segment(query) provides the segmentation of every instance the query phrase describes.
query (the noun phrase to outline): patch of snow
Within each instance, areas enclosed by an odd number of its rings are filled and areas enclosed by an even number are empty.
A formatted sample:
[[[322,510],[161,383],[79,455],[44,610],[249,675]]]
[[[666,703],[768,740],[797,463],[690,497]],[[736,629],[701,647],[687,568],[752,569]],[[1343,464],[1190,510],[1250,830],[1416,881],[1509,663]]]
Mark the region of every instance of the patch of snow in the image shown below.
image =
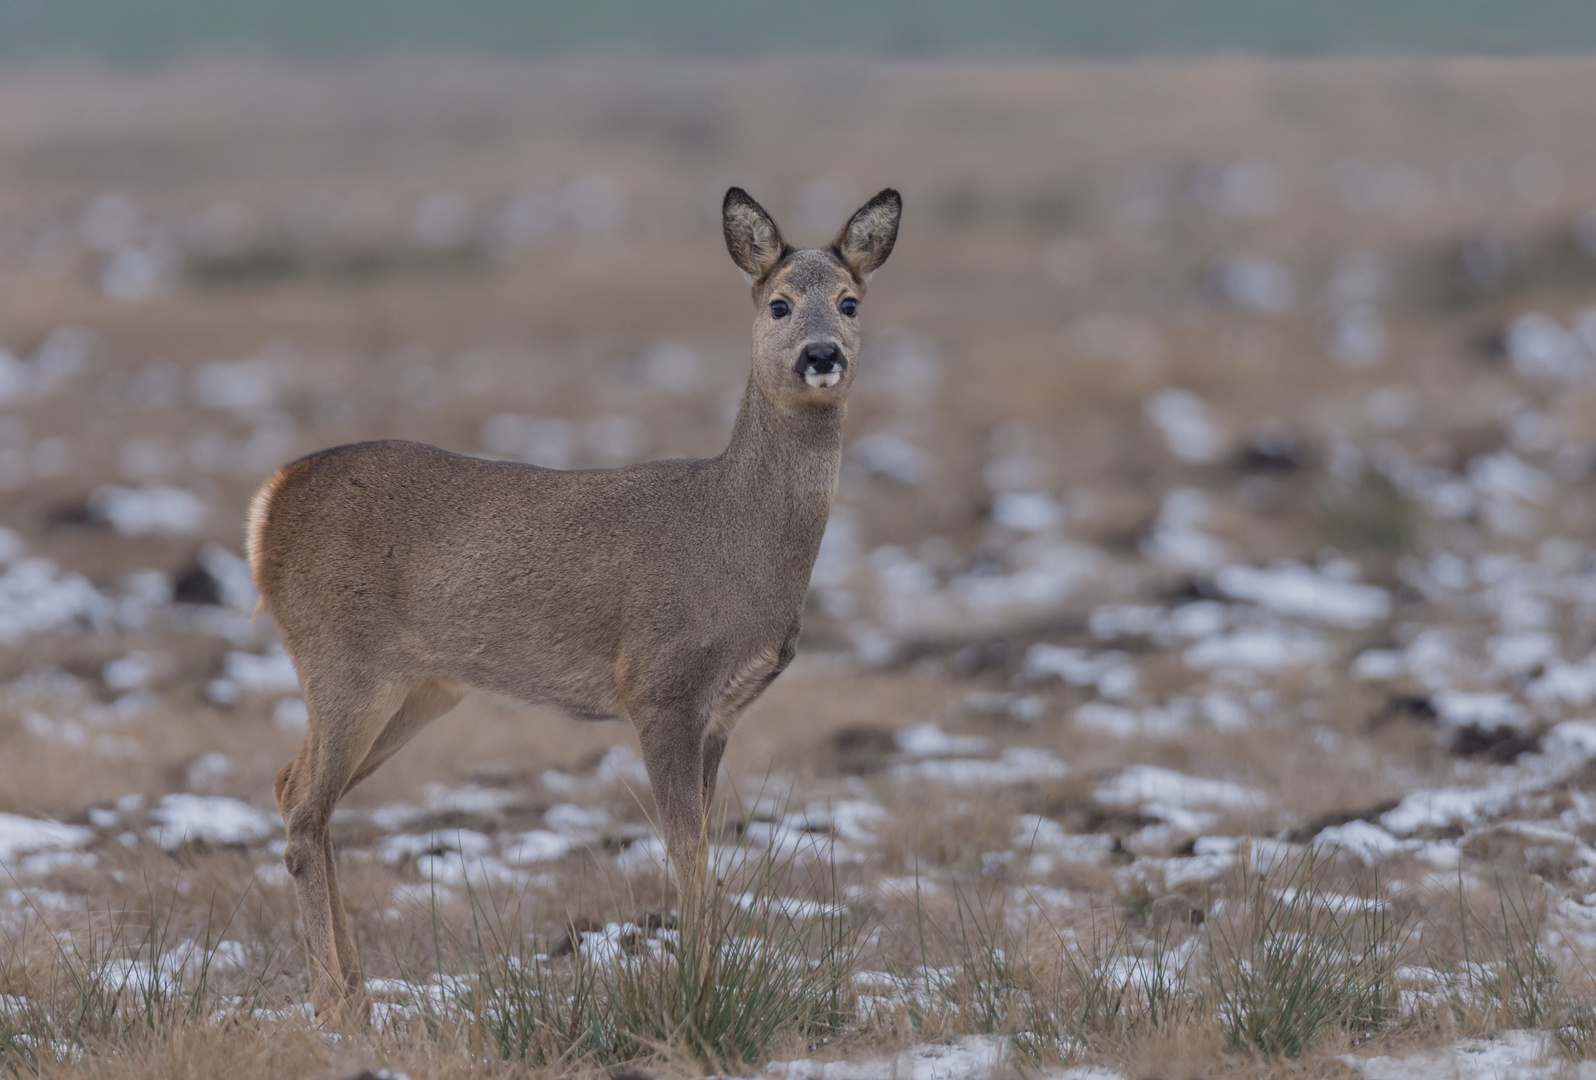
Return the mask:
[[[1480,787],[1456,787],[1415,791],[1406,796],[1399,805],[1381,816],[1380,823],[1391,832],[1399,836],[1410,834],[1424,827],[1444,828],[1455,823],[1468,825],[1487,817],[1497,816],[1511,807],[1517,799],[1536,790],[1540,785],[1534,782],[1508,780]]]
[[[1059,502],[1051,496],[1037,492],[1002,492],[995,497],[992,510],[992,521],[998,526],[1020,532],[1046,532],[1056,529],[1063,524],[1065,513]]]
[[[561,835],[575,839],[589,839],[610,826],[611,820],[608,810],[602,807],[583,807],[568,803],[561,803],[550,807],[544,814],[544,820],[548,828]]]
[[[1194,641],[1210,638],[1222,632],[1230,622],[1226,606],[1216,601],[1201,600],[1176,606],[1154,629],[1152,635],[1154,642],[1160,645],[1167,646],[1186,641]]]
[[[1217,461],[1224,452],[1225,441],[1223,432],[1209,417],[1205,403],[1193,393],[1175,388],[1166,388],[1151,395],[1144,404],[1143,413],[1161,433],[1170,452],[1181,461],[1197,464],[1207,464]]]
[[[226,755],[218,751],[211,751],[200,755],[188,767],[186,774],[189,787],[200,791],[217,789],[233,771],[233,763]]]
[[[1554,708],[1558,706],[1584,707],[1596,700],[1596,654],[1577,664],[1571,664],[1555,661],[1549,664],[1543,674],[1529,683],[1525,690],[1525,696],[1533,703],[1542,708]]]
[[[276,402],[284,365],[275,357],[261,357],[242,361],[205,363],[196,370],[190,382],[190,393],[195,402],[203,407],[245,415],[271,408]]]
[[[220,844],[245,844],[265,838],[277,830],[280,823],[277,816],[260,812],[242,801],[229,797],[174,793],[165,796],[149,816],[157,827],[150,833],[164,849],[172,850],[191,840]]]
[[[1187,487],[1170,491],[1166,496],[1153,527],[1140,543],[1142,554],[1156,563],[1174,569],[1195,572],[1208,571],[1224,563],[1229,556],[1228,547],[1221,541],[1203,532],[1199,526],[1209,516],[1210,500],[1201,492]]]
[[[1112,641],[1122,637],[1141,637],[1150,636],[1162,622],[1165,612],[1163,608],[1150,605],[1122,604],[1104,604],[1093,609],[1088,618],[1088,627],[1094,638],[1100,641]]]
[[[935,456],[900,435],[886,430],[861,437],[848,447],[848,466],[862,470],[867,475],[883,477],[909,486],[919,486],[933,479],[937,472],[938,464]]]
[[[1355,368],[1371,367],[1379,363],[1385,353],[1388,337],[1384,322],[1376,306],[1368,303],[1354,303],[1334,311],[1326,321],[1323,332],[1325,347],[1332,357],[1344,366]]]
[[[1330,578],[1302,564],[1286,562],[1262,569],[1241,565],[1226,566],[1216,574],[1215,583],[1230,598],[1246,601],[1278,614],[1312,620],[1346,628],[1361,629],[1382,621],[1390,615],[1392,605],[1390,593],[1378,587]]]
[[[1006,749],[998,761],[966,758],[944,758],[897,765],[892,770],[893,778],[901,782],[924,780],[936,781],[957,787],[972,786],[999,786],[1062,778],[1068,774],[1067,767],[1051,753],[1043,749],[1021,746]]]
[[[1576,336],[1565,329],[1554,319],[1542,313],[1531,312],[1518,316],[1509,326],[1504,340],[1510,364],[1517,374],[1529,380],[1552,385],[1575,385],[1588,382],[1596,371],[1596,364]]]
[[[199,495],[185,489],[169,486],[155,486],[136,488],[108,485],[95,490],[88,500],[88,511],[95,520],[107,522],[119,534],[125,536],[161,535],[175,536],[192,534],[202,527],[209,513],[209,506]]]
[[[1522,706],[1504,693],[1474,693],[1446,690],[1435,693],[1431,700],[1439,719],[1445,727],[1454,729],[1472,727],[1487,731],[1507,728],[1520,729],[1527,725],[1528,715]]]
[[[1369,649],[1359,654],[1352,664],[1352,674],[1358,679],[1368,681],[1387,681],[1397,678],[1406,670],[1403,654],[1395,650],[1383,649]]]
[[[1194,777],[1165,768],[1135,764],[1095,791],[1096,801],[1111,805],[1139,805],[1144,812],[1188,831],[1198,831],[1213,819],[1211,815],[1192,812],[1211,809],[1254,810],[1266,805],[1263,794],[1230,781]]]
[[[273,721],[276,726],[291,731],[302,731],[308,729],[308,708],[303,698],[289,697],[279,701],[273,711]]]
[[[667,849],[661,837],[652,835],[626,845],[614,858],[615,865],[626,873],[655,873],[665,871],[668,863]],[[712,846],[710,856],[717,873],[721,873],[717,849]]]
[[[1324,829],[1313,838],[1313,848],[1341,851],[1371,867],[1387,856],[1410,847],[1378,825],[1365,821],[1357,820]]]
[[[1242,255],[1224,260],[1217,269],[1216,277],[1219,290],[1227,300],[1239,307],[1265,313],[1277,314],[1290,309],[1297,300],[1297,285],[1291,273],[1277,262],[1260,256]]]
[[[657,955],[663,952],[664,938],[670,931],[655,935],[634,923],[610,922],[602,930],[582,933],[578,949],[591,962],[602,965],[612,962],[627,954],[628,948],[645,948]]]
[[[949,1044],[932,1043],[922,1044],[897,1054],[862,1060],[821,1062],[810,1059],[768,1063],[765,1074],[792,1080],[984,1080],[1002,1069],[1010,1051],[1009,1039],[1005,1036],[971,1035]],[[1080,1067],[1051,1074],[1053,1080],[1122,1080],[1119,1074],[1097,1067]]]
[[[34,388],[41,393],[49,393],[60,389],[87,369],[93,340],[92,333],[80,327],[64,326],[52,331],[35,349],[27,361],[34,374]]]
[[[1490,1039],[1466,1038],[1442,1049],[1419,1051],[1400,1056],[1361,1057],[1351,1054],[1344,1055],[1338,1060],[1356,1071],[1366,1080],[1556,1080],[1570,1075],[1565,1062],[1556,1051],[1550,1032],[1507,1030]],[[1587,1076],[1589,1072],[1582,1067],[1576,1075]]]
[[[376,808],[367,815],[369,821],[378,828],[386,832],[393,832],[401,829],[411,822],[425,816],[425,811],[412,805],[400,803]]]
[[[1227,694],[1215,691],[1204,694],[1199,702],[1200,711],[1217,732],[1224,733],[1233,733],[1245,730],[1253,726],[1253,717],[1251,711],[1243,704]]]
[[[810,803],[798,817],[802,827],[811,831],[828,831],[839,840],[850,843],[867,843],[875,838],[875,829],[887,816],[886,810],[878,804],[861,798]],[[942,764],[939,762],[926,762],[923,766]]]
[[[1483,495],[1519,500],[1537,504],[1546,502],[1556,493],[1556,484],[1548,475],[1509,452],[1503,451],[1496,454],[1476,457],[1469,463],[1468,474],[1470,484]]]
[[[573,847],[572,841],[564,835],[546,830],[529,830],[506,839],[503,844],[506,862],[517,866],[557,859],[568,853]]]
[[[43,557],[29,557],[13,563],[0,577],[0,642],[14,644],[33,634],[51,631],[62,632],[80,628],[102,630],[110,627],[113,604],[82,576],[74,573],[58,573],[56,565]]]
[[[1054,606],[1099,576],[1104,559],[1100,550],[1081,544],[1055,542],[1015,549],[1019,564],[1013,572],[1006,574],[974,573],[960,576],[950,582],[949,591],[952,598],[972,614],[981,615]]]
[[[741,908],[748,911],[771,911],[788,919],[797,921],[828,917],[837,917],[846,913],[846,907],[797,898],[774,896],[767,893],[745,893],[734,897],[734,902]]]
[[[217,583],[221,600],[224,606],[247,615],[253,615],[259,600],[248,565],[245,559],[218,544],[208,543],[201,547],[197,557],[199,564]]]
[[[379,860],[390,865],[396,865],[408,859],[453,852],[465,858],[479,858],[489,852],[493,845],[491,838],[480,832],[463,830],[440,830],[424,834],[400,834],[383,837],[377,844],[376,855]]]
[[[1185,650],[1183,657],[1186,666],[1200,670],[1216,670],[1222,673],[1238,671],[1273,671],[1315,663],[1327,658],[1330,652],[1328,644],[1322,639],[1308,632],[1287,627],[1269,628],[1258,627],[1241,629],[1225,635],[1198,642]]]
[[[1386,905],[1387,901],[1381,899],[1318,891],[1307,894],[1308,901],[1331,912],[1338,914],[1350,914],[1356,912],[1378,910]],[[1287,904],[1294,904],[1302,894],[1292,886],[1275,891],[1274,895]]]
[[[156,664],[151,654],[144,652],[135,652],[123,657],[107,661],[102,668],[102,678],[107,687],[115,691],[128,691],[144,688],[155,678]]]
[[[1190,700],[1178,697],[1163,707],[1155,706],[1135,709],[1103,702],[1088,702],[1077,708],[1073,717],[1075,726],[1105,732],[1122,738],[1139,737],[1166,738],[1176,737],[1190,729],[1194,714]]]
[[[976,754],[985,752],[990,745],[989,740],[978,736],[951,736],[934,724],[926,723],[899,730],[894,734],[894,741],[901,752],[913,757],[942,757],[954,755]]]
[[[1000,691],[978,691],[967,694],[963,705],[970,712],[989,715],[999,715],[1024,723],[1034,723],[1046,713],[1046,700],[1036,695],[1024,695]]]
[[[1235,866],[1236,858],[1234,854],[1216,851],[1196,854],[1190,857],[1168,859],[1163,865],[1164,883],[1167,888],[1179,888],[1185,885],[1206,883],[1221,877]]]
[[[1596,721],[1586,720],[1569,720],[1555,725],[1542,736],[1540,747],[1542,753],[1560,764],[1574,765],[1596,758]]]
[[[112,253],[102,268],[100,278],[101,290],[109,297],[120,302],[135,303],[156,295],[164,289],[176,272],[180,257],[171,242],[159,236],[146,243],[125,246]]]
[[[1559,648],[1558,636],[1545,630],[1515,630],[1507,633],[1495,633],[1486,644],[1486,656],[1491,657],[1491,666],[1501,675],[1526,675],[1557,661]]]
[[[94,831],[86,827],[70,825],[44,819],[36,819],[8,813],[0,813],[0,866],[9,867],[22,856],[44,851],[78,848],[89,843],[94,839]]]
[[[223,677],[241,689],[264,694],[298,692],[299,679],[291,658],[283,647],[278,644],[261,656],[234,650],[226,655],[223,668]]]
[[[646,767],[640,755],[628,745],[617,745],[605,752],[595,771],[595,778],[601,782],[614,783],[634,790],[647,789],[649,782]]]
[[[1107,698],[1126,699],[1136,692],[1139,681],[1137,669],[1125,653],[1117,651],[1089,652],[1083,649],[1036,643],[1027,650],[1022,665],[1022,676],[1037,680],[1056,677],[1074,686],[1093,686]]]
[[[1036,867],[1035,854],[1041,854],[1070,863],[1102,864],[1111,854],[1114,847],[1114,837],[1103,834],[1068,834],[1055,820],[1031,814],[1016,816],[1013,844],[1022,851],[1033,853],[1033,873],[1046,873],[1051,867],[1044,869]]]
[[[426,784],[423,789],[424,797],[429,810],[442,813],[494,814],[515,801],[516,796],[507,790],[469,785],[458,788],[435,782]]]

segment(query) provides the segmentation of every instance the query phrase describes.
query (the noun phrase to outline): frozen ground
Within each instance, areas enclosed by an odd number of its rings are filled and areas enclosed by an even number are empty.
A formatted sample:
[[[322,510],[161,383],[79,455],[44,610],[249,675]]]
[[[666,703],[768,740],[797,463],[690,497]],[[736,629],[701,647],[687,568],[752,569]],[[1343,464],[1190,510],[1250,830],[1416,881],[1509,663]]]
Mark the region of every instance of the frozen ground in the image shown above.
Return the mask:
[[[766,1071],[791,1078],[964,1077],[1030,1065],[1079,1080],[1297,1066],[1217,1036],[1239,1012],[1222,1003],[1184,1027],[1108,1023],[1044,1038],[1011,1002],[979,1021],[955,929],[978,910],[1015,986],[1059,974],[1060,1017],[1087,1016],[1079,959],[1146,1006],[1150,958],[1168,949],[1192,994],[1270,902],[1313,915],[1348,957],[1390,957],[1378,1021],[1334,1023],[1302,1054],[1338,1076],[1585,1075],[1596,952],[1596,175],[1577,102],[1596,69],[1573,63],[1342,70],[1214,65],[1123,71],[885,71],[868,89],[881,117],[821,121],[784,99],[806,83],[733,71],[666,70],[514,116],[494,104],[587,85],[580,71],[445,70],[425,109],[381,65],[300,101],[277,73],[172,72],[131,86],[110,77],[0,79],[0,645],[0,923],[7,933],[0,991],[19,1016],[58,940],[140,985],[267,987],[272,1023],[301,1023],[304,991],[271,781],[307,726],[293,668],[256,604],[237,542],[248,492],[282,460],[332,443],[392,435],[565,468],[719,449],[745,375],[745,302],[702,203],[710,190],[746,181],[802,241],[819,240],[860,191],[896,182],[909,199],[902,247],[874,285],[841,494],[816,567],[801,655],[732,740],[714,858],[729,880],[770,852],[789,870],[777,891],[736,895],[797,925],[840,919],[860,934],[846,1025],[823,1041],[791,1040]],[[347,800],[335,820],[345,892],[385,1031],[401,1033],[466,979],[432,937],[467,934],[480,907],[514,907],[558,964],[668,954],[675,940],[634,736],[472,697]],[[316,1070],[388,1062],[428,1076],[449,1066],[396,1035],[394,1044],[317,1044]],[[850,163],[822,176],[746,104],[763,102]],[[1196,95],[1216,104],[1176,132],[1153,105]],[[1337,126],[1378,106],[1411,141]],[[1323,109],[1306,149],[1286,90]],[[1454,130],[1442,120],[1488,99],[1497,120]],[[58,132],[27,122],[36,101],[60,101]],[[139,952],[125,930],[160,923],[164,946]],[[167,161],[176,146],[212,162],[191,175]],[[870,136],[879,121],[909,134],[892,152]],[[84,944],[111,923],[125,936],[106,954]],[[950,86],[969,115],[949,135]],[[117,99],[145,110],[111,125]]]

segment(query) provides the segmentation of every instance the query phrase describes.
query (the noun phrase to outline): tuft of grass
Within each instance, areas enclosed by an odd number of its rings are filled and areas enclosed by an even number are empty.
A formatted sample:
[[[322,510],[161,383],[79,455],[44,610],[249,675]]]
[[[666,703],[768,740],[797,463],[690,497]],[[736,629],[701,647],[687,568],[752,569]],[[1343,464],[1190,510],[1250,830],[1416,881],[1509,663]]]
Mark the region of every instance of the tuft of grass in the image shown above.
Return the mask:
[[[853,976],[859,936],[840,901],[833,869],[826,901],[794,905],[779,894],[792,869],[767,853],[710,884],[673,916],[648,929],[617,921],[606,926],[609,947],[587,948],[573,929],[571,950],[545,950],[537,935],[520,933],[519,921],[472,893],[472,932],[447,943],[438,930],[438,968],[463,973],[429,980],[410,977],[412,1010],[429,1036],[465,1039],[481,1052],[538,1066],[608,1066],[632,1063],[663,1055],[685,1056],[712,1070],[727,1070],[764,1062],[793,1038],[825,1035],[847,1023],[854,1014]]]
[[[1567,984],[1543,943],[1545,916],[1538,908],[1503,885],[1498,888],[1494,922],[1473,909],[1459,880],[1457,892],[1461,951],[1460,962],[1448,963],[1431,955],[1430,968],[1443,974],[1447,1005],[1455,1024],[1461,1029],[1487,1031],[1506,1028],[1550,1031],[1566,1053],[1581,1059],[1596,1052],[1596,979],[1584,968],[1573,975],[1583,986],[1578,991]]]
[[[1203,998],[1191,976],[1197,940],[1176,938],[1174,922],[1147,935],[1138,935],[1135,920],[1119,914],[1110,933],[1100,932],[1095,921],[1084,937],[1071,929],[1048,925],[1038,934],[1026,934],[1015,929],[1002,905],[989,909],[956,890],[954,911],[948,928],[929,928],[923,904],[916,904],[920,967],[912,977],[898,976],[899,982],[924,992],[904,995],[901,1005],[919,1034],[1012,1035],[1016,1050],[1035,1063],[1072,1059],[1096,1045],[1120,1041],[1141,1030],[1168,1030],[1200,1014]]]
[[[241,1019],[261,1011],[267,972],[244,974],[242,992],[223,996],[215,976],[231,914],[218,925],[209,913],[198,940],[175,937],[171,909],[162,917],[152,906],[142,928],[121,913],[103,921],[91,918],[79,933],[44,928],[48,959],[41,964],[17,934],[7,933],[0,968],[0,1073],[27,1077],[79,1059],[93,1049],[116,1053],[132,1047],[152,1045],[187,1026]],[[273,959],[268,954],[263,965],[270,969]]]
[[[1215,1014],[1230,1049],[1287,1058],[1302,1057],[1330,1032],[1367,1033],[1394,1017],[1398,999],[1395,976],[1399,949],[1407,934],[1403,922],[1394,917],[1388,903],[1340,896],[1326,889],[1326,873],[1310,854],[1293,872],[1255,874],[1246,902],[1228,905],[1209,925],[1210,983]]]
[[[1200,1013],[1204,1005],[1204,996],[1194,980],[1191,966],[1196,953],[1196,940],[1173,941],[1174,922],[1159,926],[1139,945],[1130,939],[1130,922],[1121,919],[1106,945],[1094,928],[1087,947],[1075,941],[1064,951],[1064,964],[1069,974],[1072,992],[1064,998],[1074,1006],[1070,1035],[1077,1044],[1086,1045],[1103,1037],[1122,1038],[1139,1029],[1166,1030]]]
[[[916,1026],[924,1031],[929,1017],[923,1014],[928,1003],[941,1015],[942,1021],[961,1033],[995,1034],[1012,1032],[1026,988],[1021,985],[1019,968],[1012,958],[1025,955],[1009,938],[1000,908],[995,914],[970,899],[963,889],[955,888],[954,926],[942,934],[930,929],[917,879],[915,914],[920,957],[920,977],[928,992],[923,1002],[908,999]],[[949,962],[940,964],[933,959],[933,950]]]

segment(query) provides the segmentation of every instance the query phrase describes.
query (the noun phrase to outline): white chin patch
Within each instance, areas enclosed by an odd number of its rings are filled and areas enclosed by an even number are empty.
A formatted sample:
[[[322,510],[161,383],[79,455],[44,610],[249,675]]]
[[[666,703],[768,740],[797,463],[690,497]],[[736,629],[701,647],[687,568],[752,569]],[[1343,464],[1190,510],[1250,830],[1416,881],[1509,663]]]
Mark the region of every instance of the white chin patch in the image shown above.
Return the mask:
[[[804,381],[810,386],[816,388],[826,388],[834,386],[840,381],[841,371],[834,370],[824,373],[812,371],[804,373]]]

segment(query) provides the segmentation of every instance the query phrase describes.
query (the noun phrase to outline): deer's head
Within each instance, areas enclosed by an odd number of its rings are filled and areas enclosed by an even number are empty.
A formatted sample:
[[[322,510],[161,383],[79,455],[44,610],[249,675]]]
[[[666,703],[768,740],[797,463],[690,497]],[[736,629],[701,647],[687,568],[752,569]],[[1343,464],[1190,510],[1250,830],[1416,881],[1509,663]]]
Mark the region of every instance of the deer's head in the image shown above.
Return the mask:
[[[769,214],[742,189],[732,187],[723,201],[723,228],[730,256],[750,280],[755,307],[753,370],[755,382],[777,409],[841,405],[855,374],[860,341],[858,315],[868,277],[885,262],[894,246],[901,214],[901,198],[896,190],[884,189],[851,216],[829,248],[797,249],[787,244]]]

